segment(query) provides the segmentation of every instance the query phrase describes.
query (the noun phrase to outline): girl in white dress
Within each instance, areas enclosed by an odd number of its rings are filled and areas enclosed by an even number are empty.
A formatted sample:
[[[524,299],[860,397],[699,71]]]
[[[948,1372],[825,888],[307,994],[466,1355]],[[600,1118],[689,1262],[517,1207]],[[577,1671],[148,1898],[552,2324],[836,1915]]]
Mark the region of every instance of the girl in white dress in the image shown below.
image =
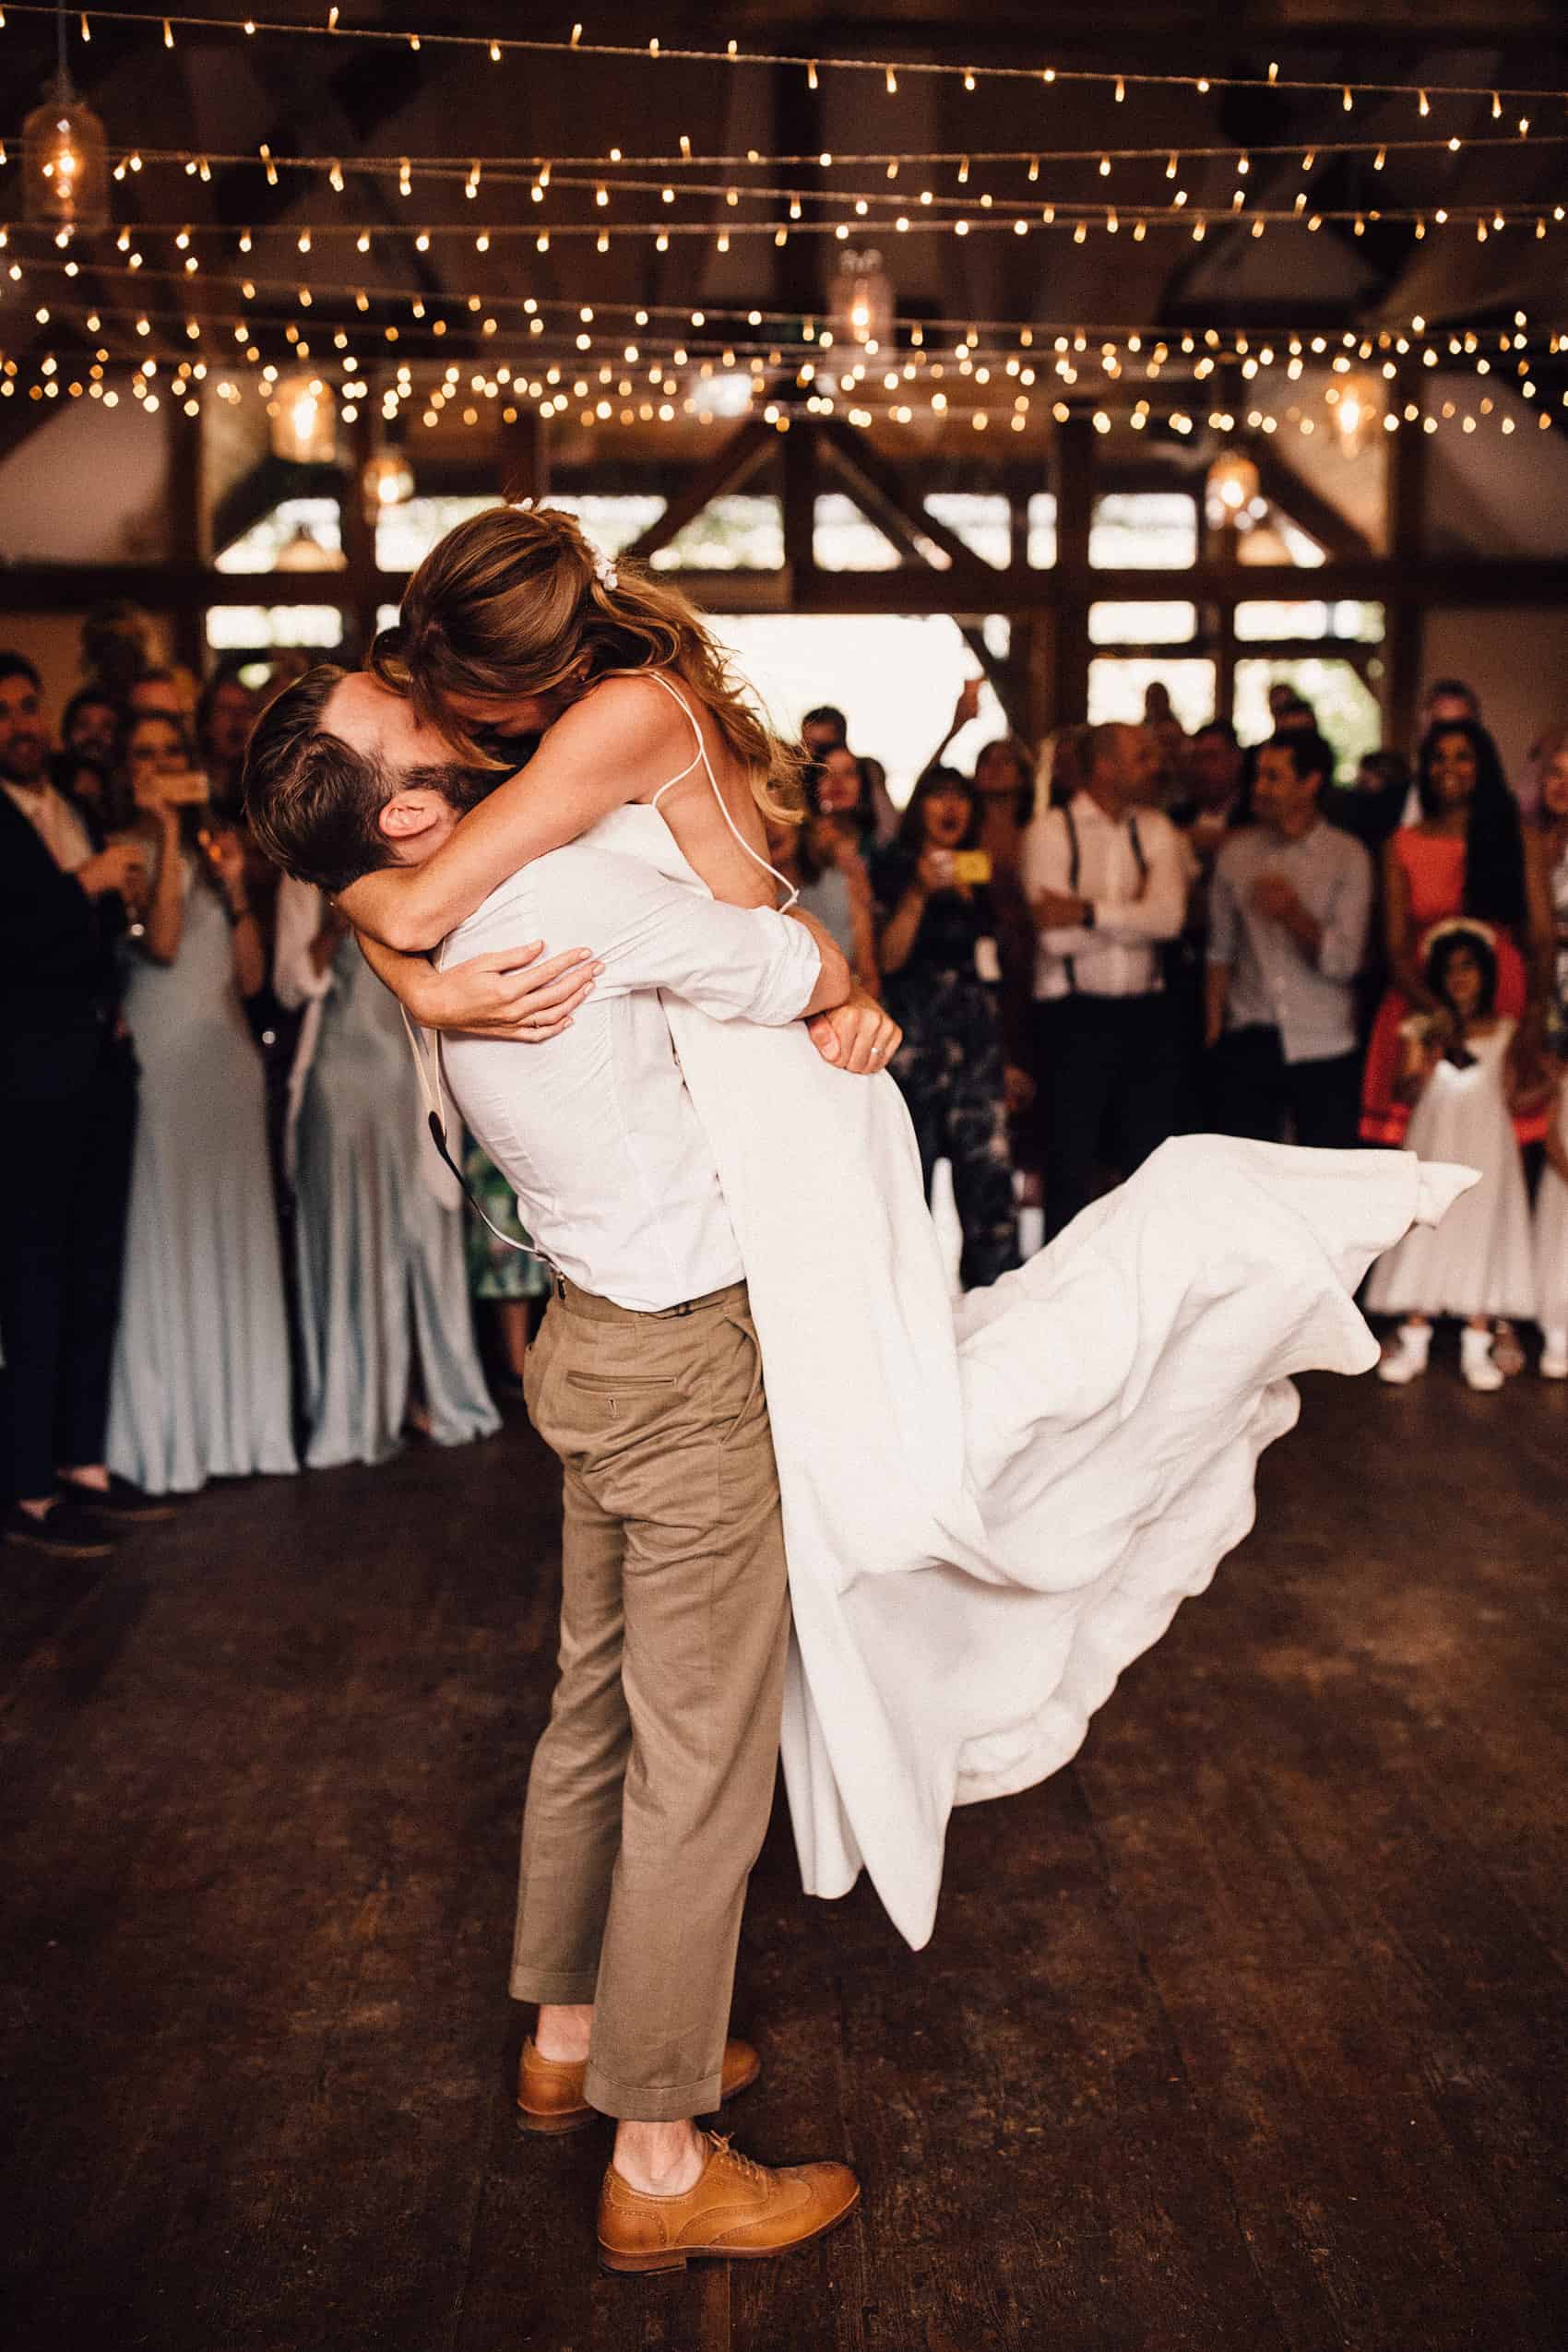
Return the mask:
[[[1535,1292],[1528,1199],[1511,1114],[1525,1106],[1526,1084],[1516,1047],[1516,1024],[1495,1014],[1498,964],[1493,932],[1481,922],[1456,919],[1432,932],[1425,960],[1426,984],[1449,1018],[1440,1026],[1420,1016],[1405,1024],[1400,1094],[1416,1104],[1408,1131],[1408,1147],[1423,1157],[1461,1162],[1480,1170],[1481,1180],[1436,1230],[1412,1231],[1379,1262],[1367,1289],[1371,1311],[1402,1315],[1400,1329],[1379,1366],[1380,1379],[1405,1385],[1426,1369],[1433,1315],[1465,1317],[1460,1350],[1463,1377],[1473,1390],[1499,1390],[1505,1377],[1492,1357],[1492,1320],[1532,1315]]]
[[[951,1807],[1027,1787],[1069,1760],[1116,1680],[1248,1529],[1257,1455],[1296,1419],[1293,1372],[1369,1370],[1378,1350],[1350,1296],[1371,1260],[1418,1218],[1436,1219],[1472,1179],[1398,1153],[1312,1151],[1211,1138],[1178,1138],[1021,1269],[956,1304],[928,1212],[909,1117],[884,1065],[898,1030],[864,1000],[802,1030],[715,1020],[669,997],[665,1016],[737,1237],[766,1367],[795,1624],[780,1748],[804,1884],[819,1895],[844,1894],[863,1866],[912,1944],[931,1935]],[[393,807],[373,760],[333,730],[332,695],[374,684],[323,671],[289,690],[257,727],[247,790],[253,822],[279,861],[321,878],[325,849],[291,850],[291,810],[309,814],[324,788],[357,846],[333,885],[395,991],[429,1028],[545,1039],[568,1014],[576,976],[519,999],[503,885],[520,865],[591,827],[593,844],[742,904],[773,904],[762,815],[788,763],[731,684],[698,615],[670,588],[597,560],[569,516],[505,507],[458,526],[410,583],[398,639],[375,664],[393,690],[372,726],[398,773],[462,803],[465,772],[420,767],[445,740],[504,756],[525,732],[542,738],[526,771],[501,783],[423,865],[398,865],[380,820]],[[434,947],[457,927],[435,969],[411,952]]]

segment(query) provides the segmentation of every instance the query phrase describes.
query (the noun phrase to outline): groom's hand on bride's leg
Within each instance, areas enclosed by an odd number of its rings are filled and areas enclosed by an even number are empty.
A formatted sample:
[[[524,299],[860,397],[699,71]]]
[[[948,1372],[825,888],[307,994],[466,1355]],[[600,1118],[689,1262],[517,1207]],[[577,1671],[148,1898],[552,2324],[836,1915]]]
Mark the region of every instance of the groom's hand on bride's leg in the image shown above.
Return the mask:
[[[807,1024],[808,1034],[820,1055],[836,1068],[851,1075],[874,1075],[886,1067],[901,1045],[903,1033],[880,1003],[864,991],[858,988],[844,1004],[814,1016]]]

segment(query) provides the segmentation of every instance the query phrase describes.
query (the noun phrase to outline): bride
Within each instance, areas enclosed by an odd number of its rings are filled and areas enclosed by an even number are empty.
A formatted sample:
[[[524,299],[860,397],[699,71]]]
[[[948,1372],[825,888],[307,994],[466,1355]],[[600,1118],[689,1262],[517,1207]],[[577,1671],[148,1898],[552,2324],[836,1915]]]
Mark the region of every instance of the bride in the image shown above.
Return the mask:
[[[865,1866],[899,1930],[917,1947],[932,1933],[951,1807],[1028,1787],[1070,1759],[1123,1669],[1150,1645],[1252,1525],[1256,1458],[1299,1410],[1289,1375],[1310,1368],[1365,1372],[1379,1352],[1350,1296],[1369,1263],[1415,1220],[1434,1221],[1471,1178],[1394,1153],[1310,1151],[1205,1137],[1176,1139],[1017,1273],[953,1303],[923,1197],[918,1155],[901,1098],[886,1075],[846,1082],[862,1047],[710,1019],[671,1000],[667,1011],[688,1089],[713,1145],[761,1338],[782,1498],[795,1629],[781,1749],[806,1889],[837,1895]],[[702,620],[673,588],[605,562],[564,511],[503,506],[460,524],[422,564],[371,666],[469,761],[511,769],[424,866],[368,873],[341,896],[374,965],[418,1021],[449,1032],[496,1026],[500,941],[486,931],[483,902],[521,864],[585,833],[738,904],[776,903],[763,824],[790,789],[790,759],[741,695]],[[554,989],[567,1018],[576,975]]]

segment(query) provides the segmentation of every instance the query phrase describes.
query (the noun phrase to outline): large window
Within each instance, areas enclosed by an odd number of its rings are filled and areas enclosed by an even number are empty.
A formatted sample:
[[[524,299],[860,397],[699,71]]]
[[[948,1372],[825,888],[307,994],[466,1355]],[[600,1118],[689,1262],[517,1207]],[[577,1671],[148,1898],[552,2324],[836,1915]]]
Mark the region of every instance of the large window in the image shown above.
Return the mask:
[[[1198,546],[1196,505],[1193,496],[1183,492],[1106,493],[1094,501],[1089,537],[1088,563],[1095,568],[1178,569],[1196,563]]]
[[[884,762],[894,800],[901,804],[948,730],[959,689],[977,671],[977,662],[956,623],[946,616],[748,614],[715,617],[714,632],[734,654],[740,673],[750,682],[779,733],[793,736],[805,711],[820,703],[837,706],[846,713],[851,747]],[[1005,717],[988,684],[982,688],[980,717],[951,742],[944,755],[968,772],[980,747],[1009,731]],[[983,624],[988,648],[999,655],[1006,651],[1007,624],[994,615]]]

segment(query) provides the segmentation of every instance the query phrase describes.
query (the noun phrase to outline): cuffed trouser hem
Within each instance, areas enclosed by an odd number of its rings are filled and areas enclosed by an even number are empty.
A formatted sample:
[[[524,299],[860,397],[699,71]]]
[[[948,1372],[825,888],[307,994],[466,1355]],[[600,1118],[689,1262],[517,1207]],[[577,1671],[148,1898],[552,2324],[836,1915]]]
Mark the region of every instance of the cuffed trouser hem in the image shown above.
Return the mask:
[[[584,1973],[559,1972],[517,1966],[513,1969],[510,1979],[510,1994],[514,2000],[553,2005],[593,2005],[597,1988],[597,1970]]]
[[[597,2069],[590,2059],[585,2079],[584,2097],[592,2107],[615,2120],[657,2122],[683,2120],[717,2110],[721,2104],[722,2080],[719,2071],[684,2085],[634,2085],[616,2083]]]

